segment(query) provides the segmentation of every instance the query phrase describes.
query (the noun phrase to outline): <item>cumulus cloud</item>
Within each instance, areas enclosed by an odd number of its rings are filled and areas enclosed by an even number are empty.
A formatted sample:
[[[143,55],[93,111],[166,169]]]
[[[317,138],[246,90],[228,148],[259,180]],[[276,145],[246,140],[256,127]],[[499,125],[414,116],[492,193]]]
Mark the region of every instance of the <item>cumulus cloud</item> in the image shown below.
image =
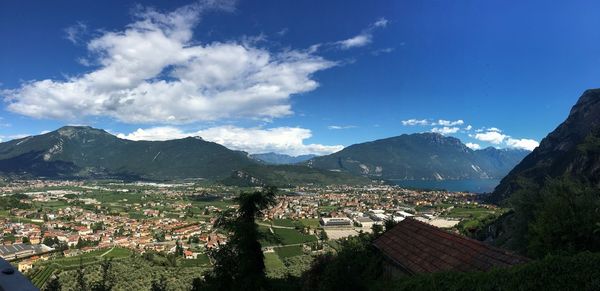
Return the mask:
[[[469,142],[465,144],[465,145],[473,150],[477,150],[481,149],[481,146],[480,145],[476,143],[471,143]]]
[[[280,52],[274,52],[242,42],[215,42],[203,44],[192,39],[192,31],[199,21],[203,10],[222,7],[221,2],[210,1],[182,7],[172,12],[164,13],[150,9],[141,9],[135,13],[135,21],[120,31],[105,32],[87,43],[87,49],[98,65],[92,72],[62,80],[49,79],[25,82],[19,88],[2,91],[10,111],[37,118],[76,120],[86,116],[106,116],[128,123],[180,124],[229,118],[271,119],[292,114],[290,96],[314,90],[319,84],[313,77],[314,73],[335,66],[335,62],[329,61],[306,50],[291,49]]]
[[[473,128],[471,125],[469,125],[465,127],[464,130],[469,131]]]
[[[536,140],[530,139],[525,138],[521,139],[514,138],[506,134],[502,133],[503,131],[495,127],[491,127],[482,132],[475,134],[473,137],[478,140],[488,142],[496,145],[500,145],[502,144],[510,148],[524,149],[530,151],[536,148],[540,144]]]
[[[501,144],[508,136],[497,131],[486,131],[488,132],[481,133],[477,133],[474,137],[478,140],[492,143],[493,144]]]
[[[435,133],[439,133],[443,135],[452,134],[457,132],[461,129],[457,127],[449,127],[445,126],[443,127],[435,127],[430,130]]]
[[[388,20],[384,18],[380,18],[366,29],[359,34],[353,37],[340,41],[335,43],[342,49],[348,49],[357,47],[361,47],[370,44],[372,41],[373,35],[373,31],[378,28],[384,28],[388,25]]]
[[[251,153],[278,152],[295,156],[305,154],[312,154],[323,155],[332,153],[345,148],[341,145],[308,144],[304,141],[312,136],[312,132],[308,129],[297,127],[253,128],[244,128],[232,126],[222,126],[214,127],[192,132],[186,132],[178,128],[169,126],[140,129],[128,134],[118,134],[117,136],[121,138],[133,140],[165,140],[182,138],[190,136],[200,136],[205,140],[215,142],[235,150],[242,150]]]
[[[506,143],[509,147],[514,148],[523,149],[531,151],[535,149],[535,148],[539,146],[538,142],[532,139],[514,139],[509,137],[508,139],[507,137]]]
[[[463,125],[464,123],[464,121],[462,120],[460,120],[452,121],[439,119],[436,124],[442,126],[452,126]]]
[[[429,122],[425,119],[420,120],[416,119],[407,119],[409,120],[405,120],[401,121],[402,125],[407,126],[424,126],[429,125]]]

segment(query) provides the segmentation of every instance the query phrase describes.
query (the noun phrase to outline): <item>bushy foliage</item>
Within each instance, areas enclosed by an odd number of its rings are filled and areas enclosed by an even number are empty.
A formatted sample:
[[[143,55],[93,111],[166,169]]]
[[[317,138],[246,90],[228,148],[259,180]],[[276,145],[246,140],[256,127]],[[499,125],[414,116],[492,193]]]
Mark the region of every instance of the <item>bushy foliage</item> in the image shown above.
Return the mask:
[[[359,235],[340,240],[340,248],[337,254],[328,254],[322,255],[316,258],[310,270],[304,274],[302,280],[303,290],[366,290],[383,275],[383,259],[379,252],[372,245],[373,235],[362,233]]]
[[[550,256],[545,259],[505,269],[496,269],[489,272],[459,273],[443,273],[406,277],[393,281],[381,281],[371,287],[375,290],[494,290],[500,291],[505,290],[600,290],[600,254],[584,252],[574,256]]]
[[[558,179],[548,179],[544,186],[540,189],[529,187],[519,191],[511,198],[511,202],[515,209],[515,215],[514,220],[511,224],[511,229],[513,233],[516,249],[533,257],[542,257],[548,254],[571,254],[583,251],[600,251],[600,236],[597,225],[600,221],[600,190],[589,186],[568,177],[563,177]]]

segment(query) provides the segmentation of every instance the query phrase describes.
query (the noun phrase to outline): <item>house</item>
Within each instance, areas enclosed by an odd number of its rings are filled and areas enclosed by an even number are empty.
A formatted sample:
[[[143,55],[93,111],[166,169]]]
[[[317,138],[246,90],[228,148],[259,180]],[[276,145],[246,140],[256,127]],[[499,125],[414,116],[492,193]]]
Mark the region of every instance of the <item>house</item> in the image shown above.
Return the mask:
[[[32,269],[34,261],[36,260],[25,260],[18,263],[18,270],[23,273],[31,269]]]
[[[322,226],[327,227],[349,227],[353,225],[351,220],[349,218],[345,217],[339,217],[325,218],[325,217],[320,219],[320,222]]]
[[[507,267],[527,262],[529,259],[489,245],[479,241],[446,231],[411,218],[406,218],[391,229],[387,231],[374,241],[374,245],[384,256],[387,260],[386,270],[393,275],[404,274],[415,274],[451,271],[467,272],[476,271],[487,271],[496,267]]]
[[[184,258],[187,259],[195,259],[196,257],[196,256],[193,252],[189,250],[185,250],[184,253]]]

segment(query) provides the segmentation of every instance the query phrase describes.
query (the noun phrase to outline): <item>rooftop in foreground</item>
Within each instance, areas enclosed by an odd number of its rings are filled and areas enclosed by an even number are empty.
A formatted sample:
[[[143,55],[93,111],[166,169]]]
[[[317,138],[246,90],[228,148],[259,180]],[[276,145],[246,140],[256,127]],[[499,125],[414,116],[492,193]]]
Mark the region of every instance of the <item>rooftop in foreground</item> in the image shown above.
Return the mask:
[[[451,271],[469,272],[474,271],[487,271],[495,267],[506,267],[530,261],[529,259],[466,237],[443,230],[411,218],[407,218],[375,240],[374,245],[389,259],[398,267],[405,272],[411,274]]]

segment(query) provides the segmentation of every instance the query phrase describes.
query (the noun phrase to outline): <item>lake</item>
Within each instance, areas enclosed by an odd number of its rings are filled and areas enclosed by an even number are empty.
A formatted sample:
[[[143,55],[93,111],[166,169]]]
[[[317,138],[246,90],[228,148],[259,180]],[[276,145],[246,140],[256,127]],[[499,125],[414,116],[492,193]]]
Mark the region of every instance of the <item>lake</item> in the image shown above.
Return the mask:
[[[402,187],[424,189],[444,189],[450,191],[463,191],[477,193],[484,193],[493,191],[496,186],[500,183],[500,179],[470,179],[468,180],[440,180],[442,181],[434,180],[389,180],[392,182]]]

